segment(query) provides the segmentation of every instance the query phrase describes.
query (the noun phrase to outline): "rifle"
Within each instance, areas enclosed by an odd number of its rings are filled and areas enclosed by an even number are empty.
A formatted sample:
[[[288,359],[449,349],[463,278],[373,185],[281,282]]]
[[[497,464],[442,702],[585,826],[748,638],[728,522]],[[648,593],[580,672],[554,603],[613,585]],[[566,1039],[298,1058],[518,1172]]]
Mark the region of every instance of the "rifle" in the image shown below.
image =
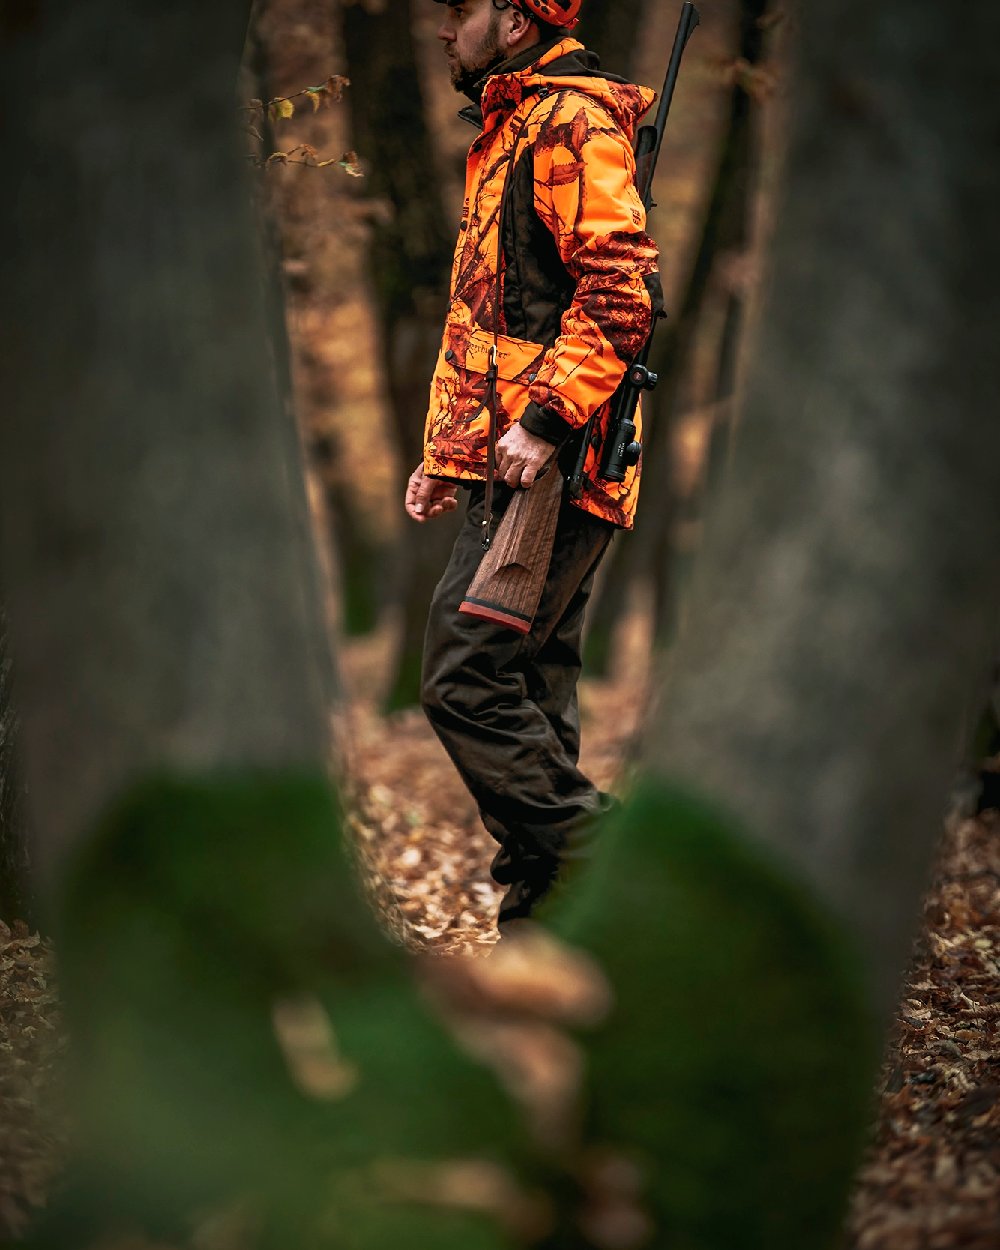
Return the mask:
[[[590,447],[596,445],[596,412],[585,426],[573,472],[564,480],[555,453],[545,473],[528,489],[516,491],[459,609],[463,613],[502,624],[520,633],[529,633],[550,565],[553,540],[565,481],[572,499],[581,497],[585,481],[584,468]],[[638,462],[642,450],[636,439],[635,412],[642,391],[654,389],[658,376],[647,368],[656,318],[640,353],[629,366],[611,401],[611,412],[598,476],[605,481],[623,482],[627,469]],[[636,187],[647,213],[653,206],[653,178],[684,49],[699,21],[698,11],[689,0],[684,2],[654,123],[640,128],[635,139]]]

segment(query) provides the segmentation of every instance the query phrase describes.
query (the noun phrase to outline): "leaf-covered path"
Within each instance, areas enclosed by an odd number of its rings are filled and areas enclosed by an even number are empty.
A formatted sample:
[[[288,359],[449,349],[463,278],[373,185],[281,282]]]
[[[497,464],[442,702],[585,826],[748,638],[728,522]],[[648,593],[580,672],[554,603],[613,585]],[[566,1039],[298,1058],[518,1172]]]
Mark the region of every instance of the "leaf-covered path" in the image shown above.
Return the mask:
[[[925,921],[883,1075],[875,1137],[852,1204],[848,1250],[994,1250],[1000,1242],[1000,812],[954,823],[946,829],[936,881],[925,903]],[[385,659],[385,638],[350,646],[346,665],[351,709],[339,725],[358,806],[351,818],[375,905],[396,937],[417,952],[486,954],[496,939],[494,920],[498,897],[487,873],[493,847],[455,773],[418,711],[382,720],[375,706]],[[61,1153],[60,1135],[40,1108],[53,1083],[62,1046],[51,950],[22,925],[0,926],[0,1240],[18,1234],[29,1211],[42,1202]],[[641,630],[626,645],[621,675],[613,682],[583,685],[584,765],[602,786],[614,783],[629,752],[648,684]],[[577,1001],[557,1005],[552,1014],[585,1010],[598,989],[559,951],[541,946],[531,963],[494,960],[476,966],[491,974],[494,1003],[517,1015],[520,995],[527,1011],[539,1014],[539,999],[573,982]],[[535,1048],[531,1055],[539,1100],[554,1088],[551,1060],[563,1052]],[[512,1030],[509,1039],[523,1050],[523,1040]]]
[[[385,719],[378,714],[378,698],[389,659],[389,639],[384,635],[350,645],[346,650],[345,674],[351,697],[338,733],[347,762],[357,808],[352,822],[377,907],[388,928],[411,949],[453,954],[487,949],[496,941],[495,916],[500,893],[490,881],[489,864],[496,847],[478,820],[476,806],[417,708]],[[615,787],[636,732],[648,683],[648,647],[641,622],[633,621],[623,646],[620,674],[615,680],[582,683],[580,699],[583,741],[580,766],[602,787]]]

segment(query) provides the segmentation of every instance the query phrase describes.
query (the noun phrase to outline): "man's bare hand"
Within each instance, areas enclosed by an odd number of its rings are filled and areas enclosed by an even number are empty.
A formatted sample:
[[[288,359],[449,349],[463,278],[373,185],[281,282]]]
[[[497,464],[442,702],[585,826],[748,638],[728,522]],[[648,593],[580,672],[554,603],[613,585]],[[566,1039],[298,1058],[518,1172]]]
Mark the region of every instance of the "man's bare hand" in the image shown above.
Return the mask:
[[[555,452],[553,445],[545,440],[528,432],[518,423],[514,423],[497,443],[497,477],[511,487],[529,488]]]
[[[457,508],[457,488],[454,484],[426,476],[422,462],[409,477],[405,500],[405,510],[412,519],[421,523]]]

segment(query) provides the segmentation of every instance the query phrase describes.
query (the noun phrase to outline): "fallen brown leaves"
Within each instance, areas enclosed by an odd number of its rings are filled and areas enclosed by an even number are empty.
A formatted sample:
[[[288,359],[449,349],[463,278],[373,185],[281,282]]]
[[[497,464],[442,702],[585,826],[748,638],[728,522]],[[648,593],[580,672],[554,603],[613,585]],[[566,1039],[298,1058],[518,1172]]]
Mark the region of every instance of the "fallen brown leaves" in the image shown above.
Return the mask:
[[[43,1204],[64,1146],[46,1110],[55,1064],[61,1049],[60,1021],[54,989],[51,946],[19,921],[10,926],[0,921],[0,1150],[0,1237],[18,1235],[25,1227],[30,1210]]]
[[[855,1195],[850,1225],[852,1250],[994,1250],[1000,1243],[1000,814],[992,812],[980,819],[952,823],[947,831],[937,879],[925,905],[926,924],[905,993],[886,1070],[875,1140]]]

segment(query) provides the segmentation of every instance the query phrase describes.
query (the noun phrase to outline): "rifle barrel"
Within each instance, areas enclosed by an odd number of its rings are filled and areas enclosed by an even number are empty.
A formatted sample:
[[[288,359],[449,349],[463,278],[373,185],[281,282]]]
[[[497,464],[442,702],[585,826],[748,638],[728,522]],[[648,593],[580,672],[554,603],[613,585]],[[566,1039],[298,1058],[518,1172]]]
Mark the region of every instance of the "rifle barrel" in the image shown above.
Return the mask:
[[[687,43],[700,20],[699,12],[691,0],[686,0],[683,5],[667,71],[664,86],[659,103],[654,125],[659,135],[662,135],[677,81],[682,56]]]
[[[647,211],[651,208],[653,177],[661,144],[679,73],[683,53],[690,38],[700,21],[699,11],[689,0],[683,4],[663,86],[659,99],[655,120],[651,126],[642,128],[637,143],[637,188]]]

